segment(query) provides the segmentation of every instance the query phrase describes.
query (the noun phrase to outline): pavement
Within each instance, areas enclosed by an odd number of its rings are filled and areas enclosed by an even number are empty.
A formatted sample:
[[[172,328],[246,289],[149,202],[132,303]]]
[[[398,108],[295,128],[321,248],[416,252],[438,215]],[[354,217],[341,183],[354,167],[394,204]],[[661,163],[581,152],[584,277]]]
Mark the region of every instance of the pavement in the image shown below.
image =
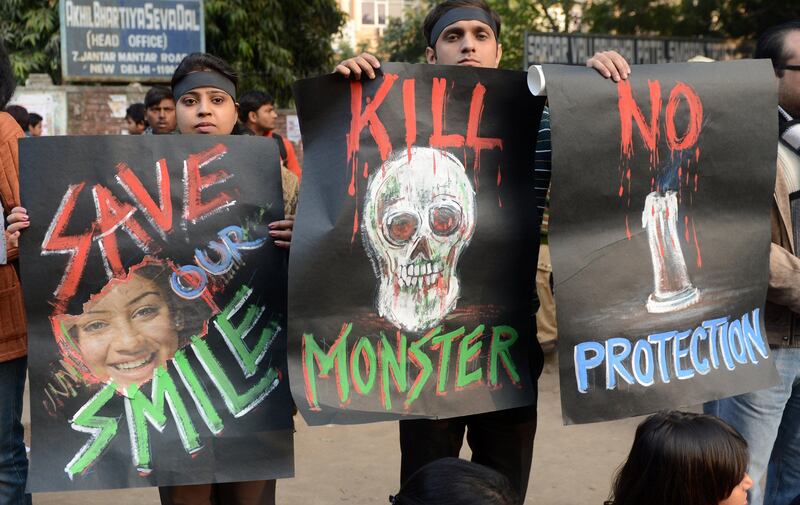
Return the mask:
[[[279,481],[277,485],[277,504],[325,505],[338,503],[387,504],[389,494],[396,492],[399,485],[399,452],[397,423],[390,422],[353,426],[336,426],[308,427],[298,415],[295,434],[296,478]],[[639,418],[577,426],[562,426],[556,357],[554,353],[548,355],[539,385],[539,423],[536,437],[531,481],[525,503],[553,505],[601,505],[607,497],[613,473],[627,456]],[[33,503],[37,505],[146,505],[159,503],[157,490],[152,487],[111,491],[44,493],[34,495]],[[465,447],[461,456],[468,459],[469,451]]]

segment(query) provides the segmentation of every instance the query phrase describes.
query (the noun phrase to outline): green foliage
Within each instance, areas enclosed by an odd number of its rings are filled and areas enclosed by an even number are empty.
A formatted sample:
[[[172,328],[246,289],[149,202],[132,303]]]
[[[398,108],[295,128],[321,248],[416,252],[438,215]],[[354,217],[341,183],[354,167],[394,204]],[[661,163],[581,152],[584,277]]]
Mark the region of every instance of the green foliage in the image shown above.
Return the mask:
[[[427,13],[437,1],[427,0],[414,7],[407,8],[403,19],[391,18],[378,45],[377,56],[384,61],[393,61],[415,63],[424,63],[427,44],[422,29],[424,19]]]
[[[767,28],[785,21],[800,18],[800,2],[788,2],[784,0],[682,0],[678,1],[660,0],[595,0],[585,12],[585,20],[593,32],[632,35],[691,36],[713,36],[731,38],[745,38],[754,39]]]
[[[500,16],[502,21],[500,41],[503,47],[503,56],[499,67],[510,69],[522,69],[524,62],[524,35],[526,31],[563,32],[568,30],[575,22],[570,13],[575,5],[580,2],[573,0],[489,0],[489,4]]]
[[[293,0],[288,2],[279,0],[205,0],[206,28],[206,50],[228,61],[241,75],[240,89],[244,91],[255,88],[268,90],[280,105],[287,105],[291,100],[291,85],[294,80],[332,71],[334,53],[331,43],[331,37],[338,32],[344,21],[344,17],[334,0]]]
[[[58,0],[1,0],[0,5],[0,39],[4,44],[9,55],[14,72],[19,82],[23,83],[30,73],[49,73],[55,82],[61,81],[60,43],[58,9]]]

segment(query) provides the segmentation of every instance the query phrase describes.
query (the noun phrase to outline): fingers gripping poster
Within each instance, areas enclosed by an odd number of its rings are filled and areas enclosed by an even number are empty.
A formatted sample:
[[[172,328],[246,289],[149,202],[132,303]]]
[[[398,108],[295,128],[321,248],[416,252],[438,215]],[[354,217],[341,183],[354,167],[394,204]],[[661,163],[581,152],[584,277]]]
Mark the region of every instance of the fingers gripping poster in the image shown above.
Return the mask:
[[[291,403],[286,366],[286,253],[270,240],[267,225],[284,217],[276,147],[255,137],[146,136],[138,138],[110,137],[63,137],[21,142],[22,197],[33,223],[22,236],[21,273],[29,322],[32,441],[30,487],[34,492],[219,482],[285,477],[293,474]]]
[[[563,415],[566,423],[601,421],[683,406],[768,387],[776,380],[762,317],[767,288],[770,239],[770,213],[776,166],[776,95],[770,63],[739,61],[735,62],[635,66],[629,79],[616,84],[598,79],[591,70],[556,66],[544,66],[552,118],[553,165],[550,236],[559,332],[559,358]]]
[[[309,424],[364,422],[405,416],[448,417],[527,405],[536,399],[531,382],[532,303],[538,238],[538,220],[533,195],[533,165],[534,145],[543,103],[529,95],[522,73],[424,65],[384,64],[375,80],[349,81],[337,75],[298,82],[295,91],[305,150],[304,178],[290,265],[290,367],[294,399]]]

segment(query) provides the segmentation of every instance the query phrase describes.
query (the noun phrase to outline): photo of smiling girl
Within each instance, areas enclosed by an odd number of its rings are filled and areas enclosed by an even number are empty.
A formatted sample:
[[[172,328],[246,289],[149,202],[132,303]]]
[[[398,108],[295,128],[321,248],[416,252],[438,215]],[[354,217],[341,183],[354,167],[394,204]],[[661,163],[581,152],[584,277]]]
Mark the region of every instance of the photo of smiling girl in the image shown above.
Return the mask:
[[[126,277],[111,280],[102,290],[85,303],[81,314],[74,316],[58,316],[54,323],[62,331],[57,331],[57,339],[63,354],[80,368],[90,382],[113,382],[122,393],[132,384],[140,385],[152,379],[155,369],[166,364],[193,336],[205,336],[209,319],[219,310],[205,299],[186,300],[175,294],[170,286],[170,276],[173,270],[168,263],[147,257],[142,263],[131,268]]]

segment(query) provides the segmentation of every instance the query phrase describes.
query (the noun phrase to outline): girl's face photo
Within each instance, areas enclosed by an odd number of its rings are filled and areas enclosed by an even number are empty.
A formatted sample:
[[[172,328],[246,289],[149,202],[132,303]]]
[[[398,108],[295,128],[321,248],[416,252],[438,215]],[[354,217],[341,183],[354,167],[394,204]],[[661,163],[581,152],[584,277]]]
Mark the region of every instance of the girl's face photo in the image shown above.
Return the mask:
[[[176,107],[178,129],[183,134],[196,134],[227,135],[231,133],[237,120],[237,106],[232,97],[226,92],[214,87],[198,87],[184,94],[179,98]]]
[[[97,378],[103,381],[112,381],[123,389],[132,384],[141,384],[151,379],[156,368],[165,364],[177,351],[179,343],[179,323],[171,311],[164,295],[154,281],[138,275],[133,275],[128,279],[118,284],[100,297],[87,303],[84,312],[73,321],[75,335],[85,364]]]

